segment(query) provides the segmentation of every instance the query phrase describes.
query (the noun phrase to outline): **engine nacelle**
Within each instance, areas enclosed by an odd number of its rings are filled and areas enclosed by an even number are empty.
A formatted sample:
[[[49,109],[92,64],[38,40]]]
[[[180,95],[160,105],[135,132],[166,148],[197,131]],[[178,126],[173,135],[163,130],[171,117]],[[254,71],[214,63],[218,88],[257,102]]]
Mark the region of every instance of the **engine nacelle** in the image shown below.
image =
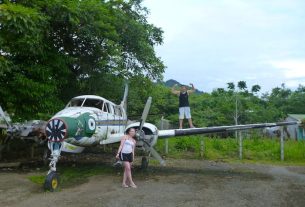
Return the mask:
[[[62,116],[53,117],[51,120],[49,120],[46,126],[45,131],[47,137],[49,141],[56,142],[62,142],[65,138],[74,137],[91,137],[94,133],[96,129],[96,117],[94,117],[91,113],[87,112],[76,117]]]
[[[140,135],[139,141],[138,139],[137,142],[136,146],[139,148],[143,147],[144,143],[146,142],[149,146],[153,146],[157,143],[158,137],[158,130],[156,126],[150,123],[144,123],[142,130],[142,132],[138,132]],[[136,122],[127,126],[125,130],[126,131],[130,128],[135,128],[136,130],[139,129],[140,125],[140,122]]]

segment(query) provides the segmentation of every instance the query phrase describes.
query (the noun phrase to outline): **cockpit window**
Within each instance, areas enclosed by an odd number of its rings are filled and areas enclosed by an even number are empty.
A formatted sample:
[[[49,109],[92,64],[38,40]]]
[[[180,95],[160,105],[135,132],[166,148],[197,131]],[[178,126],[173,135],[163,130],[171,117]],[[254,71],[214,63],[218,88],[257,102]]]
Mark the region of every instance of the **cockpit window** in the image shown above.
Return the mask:
[[[83,106],[84,107],[93,107],[98,108],[102,110],[103,104],[103,100],[97,99],[89,99],[87,98],[84,103]]]
[[[78,107],[82,106],[82,104],[84,100],[83,98],[81,99],[72,99],[68,105],[68,107]]]
[[[101,110],[103,110],[103,104],[104,104],[103,100],[97,99],[92,99],[86,98],[88,99],[80,98],[76,98],[78,99],[73,99],[68,103],[67,107],[82,107],[80,106],[87,107],[93,107],[97,108]]]

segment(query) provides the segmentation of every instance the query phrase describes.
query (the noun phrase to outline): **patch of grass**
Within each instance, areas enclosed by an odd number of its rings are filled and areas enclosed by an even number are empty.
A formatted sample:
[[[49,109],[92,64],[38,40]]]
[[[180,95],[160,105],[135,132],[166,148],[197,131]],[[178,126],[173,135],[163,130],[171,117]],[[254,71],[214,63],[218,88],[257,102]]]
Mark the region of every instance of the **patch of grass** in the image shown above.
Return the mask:
[[[43,185],[45,180],[45,177],[47,176],[41,175],[33,175],[35,176],[31,176],[30,175],[29,180],[36,184],[41,185]]]
[[[174,138],[168,139],[169,145],[169,154],[164,155],[164,140],[159,140],[155,148],[164,156],[176,159],[198,159],[219,160],[227,162],[240,163],[258,163],[282,165],[305,165],[305,141],[294,141],[290,140],[286,141],[284,146],[285,150],[285,161],[280,161],[280,143],[278,139],[256,138],[245,138],[243,141],[243,160],[239,160],[239,142],[234,138],[220,139],[222,138],[210,138],[199,136],[190,136],[188,137]],[[101,175],[106,174],[111,175],[115,175],[123,170],[115,168],[109,165],[99,165],[90,163],[92,164],[82,164],[79,166],[64,166],[62,165],[57,169],[60,176],[60,182],[62,187],[76,186],[78,184],[87,182],[89,177],[96,175]],[[39,185],[43,185],[46,176],[45,173],[29,177],[29,180]],[[204,142],[204,154],[202,159],[200,156],[202,139]],[[150,165],[159,165],[158,160],[150,159]],[[146,176],[141,172],[136,170],[135,173],[139,176]]]
[[[116,174],[116,169],[111,166],[101,165],[82,165],[80,166],[74,167],[62,166],[58,168],[58,173],[60,176],[60,182],[62,187],[68,187],[87,182],[89,177],[96,175],[109,174]],[[35,175],[29,177],[29,180],[39,185],[43,185],[45,181],[46,175]]]
[[[285,160],[290,161],[301,161],[305,162],[305,141],[295,141],[289,140],[291,141],[286,141],[284,147],[284,152]]]
[[[233,162],[239,160],[239,142],[234,138],[228,138],[224,139],[218,138],[209,138],[201,136],[194,136],[190,137],[186,136],[186,137],[168,139],[169,147],[169,153],[166,155],[164,153],[164,140],[159,140],[156,147],[158,151],[169,157],[174,158],[196,159],[200,159],[201,145],[202,139],[204,142],[204,159],[213,160],[220,160]],[[272,163],[276,164],[280,163],[304,165],[305,163],[305,141],[299,141],[287,140],[284,144],[284,161],[280,161],[280,141],[277,139],[254,137],[256,138],[243,138],[243,162],[256,162],[272,164]]]

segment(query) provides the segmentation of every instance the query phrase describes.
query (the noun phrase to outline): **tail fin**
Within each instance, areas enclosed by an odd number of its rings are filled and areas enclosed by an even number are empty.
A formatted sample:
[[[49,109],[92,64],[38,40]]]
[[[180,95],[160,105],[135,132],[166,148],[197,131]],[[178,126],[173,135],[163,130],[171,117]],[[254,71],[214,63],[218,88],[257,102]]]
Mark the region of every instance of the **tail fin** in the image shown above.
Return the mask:
[[[125,89],[123,99],[121,103],[121,105],[124,109],[126,114],[127,114],[127,100],[129,87],[128,89],[128,83],[125,83]]]

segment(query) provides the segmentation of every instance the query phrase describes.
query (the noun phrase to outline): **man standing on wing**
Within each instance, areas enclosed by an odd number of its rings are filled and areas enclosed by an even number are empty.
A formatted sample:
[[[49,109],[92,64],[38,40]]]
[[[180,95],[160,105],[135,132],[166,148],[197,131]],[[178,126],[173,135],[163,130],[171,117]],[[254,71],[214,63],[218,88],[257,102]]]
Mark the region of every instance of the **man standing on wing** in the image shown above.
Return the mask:
[[[187,90],[186,86],[181,85],[180,91],[176,90],[175,91],[175,86],[177,86],[177,84],[175,84],[172,88],[172,93],[179,96],[179,128],[182,129],[183,127],[183,122],[184,116],[187,120],[188,118],[188,121],[190,128],[194,128],[191,117],[190,105],[189,104],[189,98],[188,100],[189,95],[195,91],[194,85],[191,83],[192,88],[191,90]]]

